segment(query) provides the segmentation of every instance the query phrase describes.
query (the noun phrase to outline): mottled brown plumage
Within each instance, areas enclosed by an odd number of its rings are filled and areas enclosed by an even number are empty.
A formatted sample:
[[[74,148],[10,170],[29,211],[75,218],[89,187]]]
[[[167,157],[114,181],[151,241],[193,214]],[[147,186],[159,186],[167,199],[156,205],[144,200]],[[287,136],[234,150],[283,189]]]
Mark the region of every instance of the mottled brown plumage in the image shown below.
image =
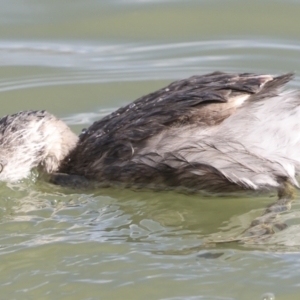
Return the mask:
[[[291,74],[275,77],[269,75],[216,73],[191,77],[187,79],[174,82],[168,86],[141,98],[94,123],[77,138],[64,123],[45,111],[27,111],[5,117],[0,120],[0,180],[15,181],[28,176],[32,168],[39,167],[47,173],[52,173],[51,181],[55,183],[79,186],[93,185],[100,186],[120,185],[126,187],[148,187],[158,189],[181,189],[222,193],[248,189],[253,190],[280,189],[288,180],[293,186],[298,186],[297,175],[300,169],[300,97],[298,92],[282,92],[281,87],[292,78]]]
[[[174,82],[168,86],[148,95],[142,97],[96,122],[81,134],[77,146],[63,162],[59,171],[70,175],[78,175],[102,185],[120,184],[127,187],[181,188],[191,190],[206,190],[214,192],[224,192],[248,189],[261,189],[279,186],[288,176],[285,170],[274,165],[278,163],[267,162],[255,152],[249,152],[239,140],[233,140],[233,135],[224,140],[223,135],[218,135],[217,130],[224,121],[229,119],[239,111],[250,109],[252,105],[276,97],[281,86],[291,79],[291,74],[275,77],[269,75],[241,74],[231,74],[217,72],[201,76],[194,76],[187,79]],[[272,171],[265,183],[251,182],[253,176],[265,176]],[[213,162],[221,159],[230,162],[228,166],[223,162],[218,165]],[[258,170],[263,161],[265,161],[265,170]],[[239,181],[236,176],[246,176]],[[241,161],[245,155],[245,164]],[[253,162],[253,171],[249,166]],[[230,126],[237,126],[233,121]],[[225,171],[229,168],[231,175]],[[238,163],[234,156],[236,152]],[[58,176],[54,181],[60,181]]]

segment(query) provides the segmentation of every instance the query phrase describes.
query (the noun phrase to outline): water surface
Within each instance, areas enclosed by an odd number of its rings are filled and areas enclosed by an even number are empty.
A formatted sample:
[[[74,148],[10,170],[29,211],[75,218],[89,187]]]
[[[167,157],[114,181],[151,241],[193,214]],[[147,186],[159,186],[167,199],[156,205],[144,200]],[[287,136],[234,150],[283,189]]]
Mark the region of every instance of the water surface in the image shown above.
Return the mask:
[[[15,184],[0,183],[0,253],[1,257],[0,276],[1,295],[6,299],[201,299],[209,300],[274,299],[295,300],[299,298],[300,266],[300,200],[296,199],[291,211],[281,214],[280,219],[288,224],[288,228],[261,244],[223,244],[215,246],[207,241],[238,236],[265,207],[276,199],[275,195],[252,197],[245,195],[221,197],[208,197],[167,192],[136,191],[111,189],[76,191],[53,186],[38,179],[34,171],[31,178]],[[72,1],[0,0],[0,86],[2,115],[26,109],[46,109],[65,120],[76,133],[115,109],[174,80],[214,71],[249,72],[278,74],[295,71],[295,80],[289,84],[289,88],[298,88],[300,84],[299,72],[300,68],[299,56],[300,44],[299,21],[300,1],[206,1],[156,1],[152,0]]]

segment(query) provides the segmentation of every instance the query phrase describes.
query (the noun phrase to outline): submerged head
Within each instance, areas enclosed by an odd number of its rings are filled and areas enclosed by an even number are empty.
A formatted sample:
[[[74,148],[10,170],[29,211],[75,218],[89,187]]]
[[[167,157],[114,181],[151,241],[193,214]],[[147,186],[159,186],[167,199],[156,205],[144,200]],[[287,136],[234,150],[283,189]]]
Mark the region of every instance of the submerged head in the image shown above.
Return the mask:
[[[31,170],[36,167],[39,167],[47,173],[55,172],[58,168],[61,162],[65,157],[77,144],[78,138],[64,122],[45,111],[24,111],[16,114],[7,116],[0,119],[0,181],[9,181],[13,182],[29,176]]]

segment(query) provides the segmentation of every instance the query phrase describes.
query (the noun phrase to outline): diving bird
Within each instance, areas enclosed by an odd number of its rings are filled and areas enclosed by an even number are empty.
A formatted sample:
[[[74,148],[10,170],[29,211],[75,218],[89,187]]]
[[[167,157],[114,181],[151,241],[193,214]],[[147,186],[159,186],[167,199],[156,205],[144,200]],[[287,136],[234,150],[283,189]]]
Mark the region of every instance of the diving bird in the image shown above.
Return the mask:
[[[223,193],[246,190],[280,190],[287,183],[298,188],[297,176],[300,170],[300,92],[283,90],[283,86],[292,78],[293,74],[286,74],[281,76],[259,75],[249,73],[237,74],[216,72],[209,74],[192,77],[174,82],[119,109],[83,130],[78,138],[64,123],[46,111],[24,111],[0,119],[0,181],[17,181],[29,175],[31,170],[36,167],[45,172],[53,175],[51,180],[56,183],[68,184],[68,182],[90,184],[101,186],[148,187],[158,189],[181,189],[191,191],[206,191],[216,193]]]

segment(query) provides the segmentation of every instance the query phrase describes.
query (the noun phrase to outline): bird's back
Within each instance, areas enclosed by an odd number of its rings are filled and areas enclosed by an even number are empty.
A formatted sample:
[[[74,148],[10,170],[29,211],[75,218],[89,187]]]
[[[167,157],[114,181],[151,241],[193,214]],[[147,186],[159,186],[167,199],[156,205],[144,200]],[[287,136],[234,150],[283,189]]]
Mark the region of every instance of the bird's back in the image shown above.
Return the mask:
[[[269,187],[278,185],[280,176],[286,176],[286,172],[279,166],[271,176],[266,176],[270,170],[269,165],[265,163],[262,168],[251,170],[250,164],[258,166],[262,163],[262,159],[257,153],[249,151],[241,141],[240,136],[246,134],[242,127],[247,125],[248,112],[259,107],[273,99],[279,94],[279,88],[292,78],[291,74],[275,77],[268,75],[213,73],[208,75],[198,76],[175,82],[160,90],[143,97],[96,122],[80,136],[78,145],[64,161],[60,169],[61,172],[82,176],[105,184],[122,183],[126,186],[150,186],[168,186],[174,188],[180,186],[190,189],[220,191],[244,189],[259,189],[264,186]],[[226,134],[232,131],[231,136]],[[247,131],[252,131],[250,126]]]

